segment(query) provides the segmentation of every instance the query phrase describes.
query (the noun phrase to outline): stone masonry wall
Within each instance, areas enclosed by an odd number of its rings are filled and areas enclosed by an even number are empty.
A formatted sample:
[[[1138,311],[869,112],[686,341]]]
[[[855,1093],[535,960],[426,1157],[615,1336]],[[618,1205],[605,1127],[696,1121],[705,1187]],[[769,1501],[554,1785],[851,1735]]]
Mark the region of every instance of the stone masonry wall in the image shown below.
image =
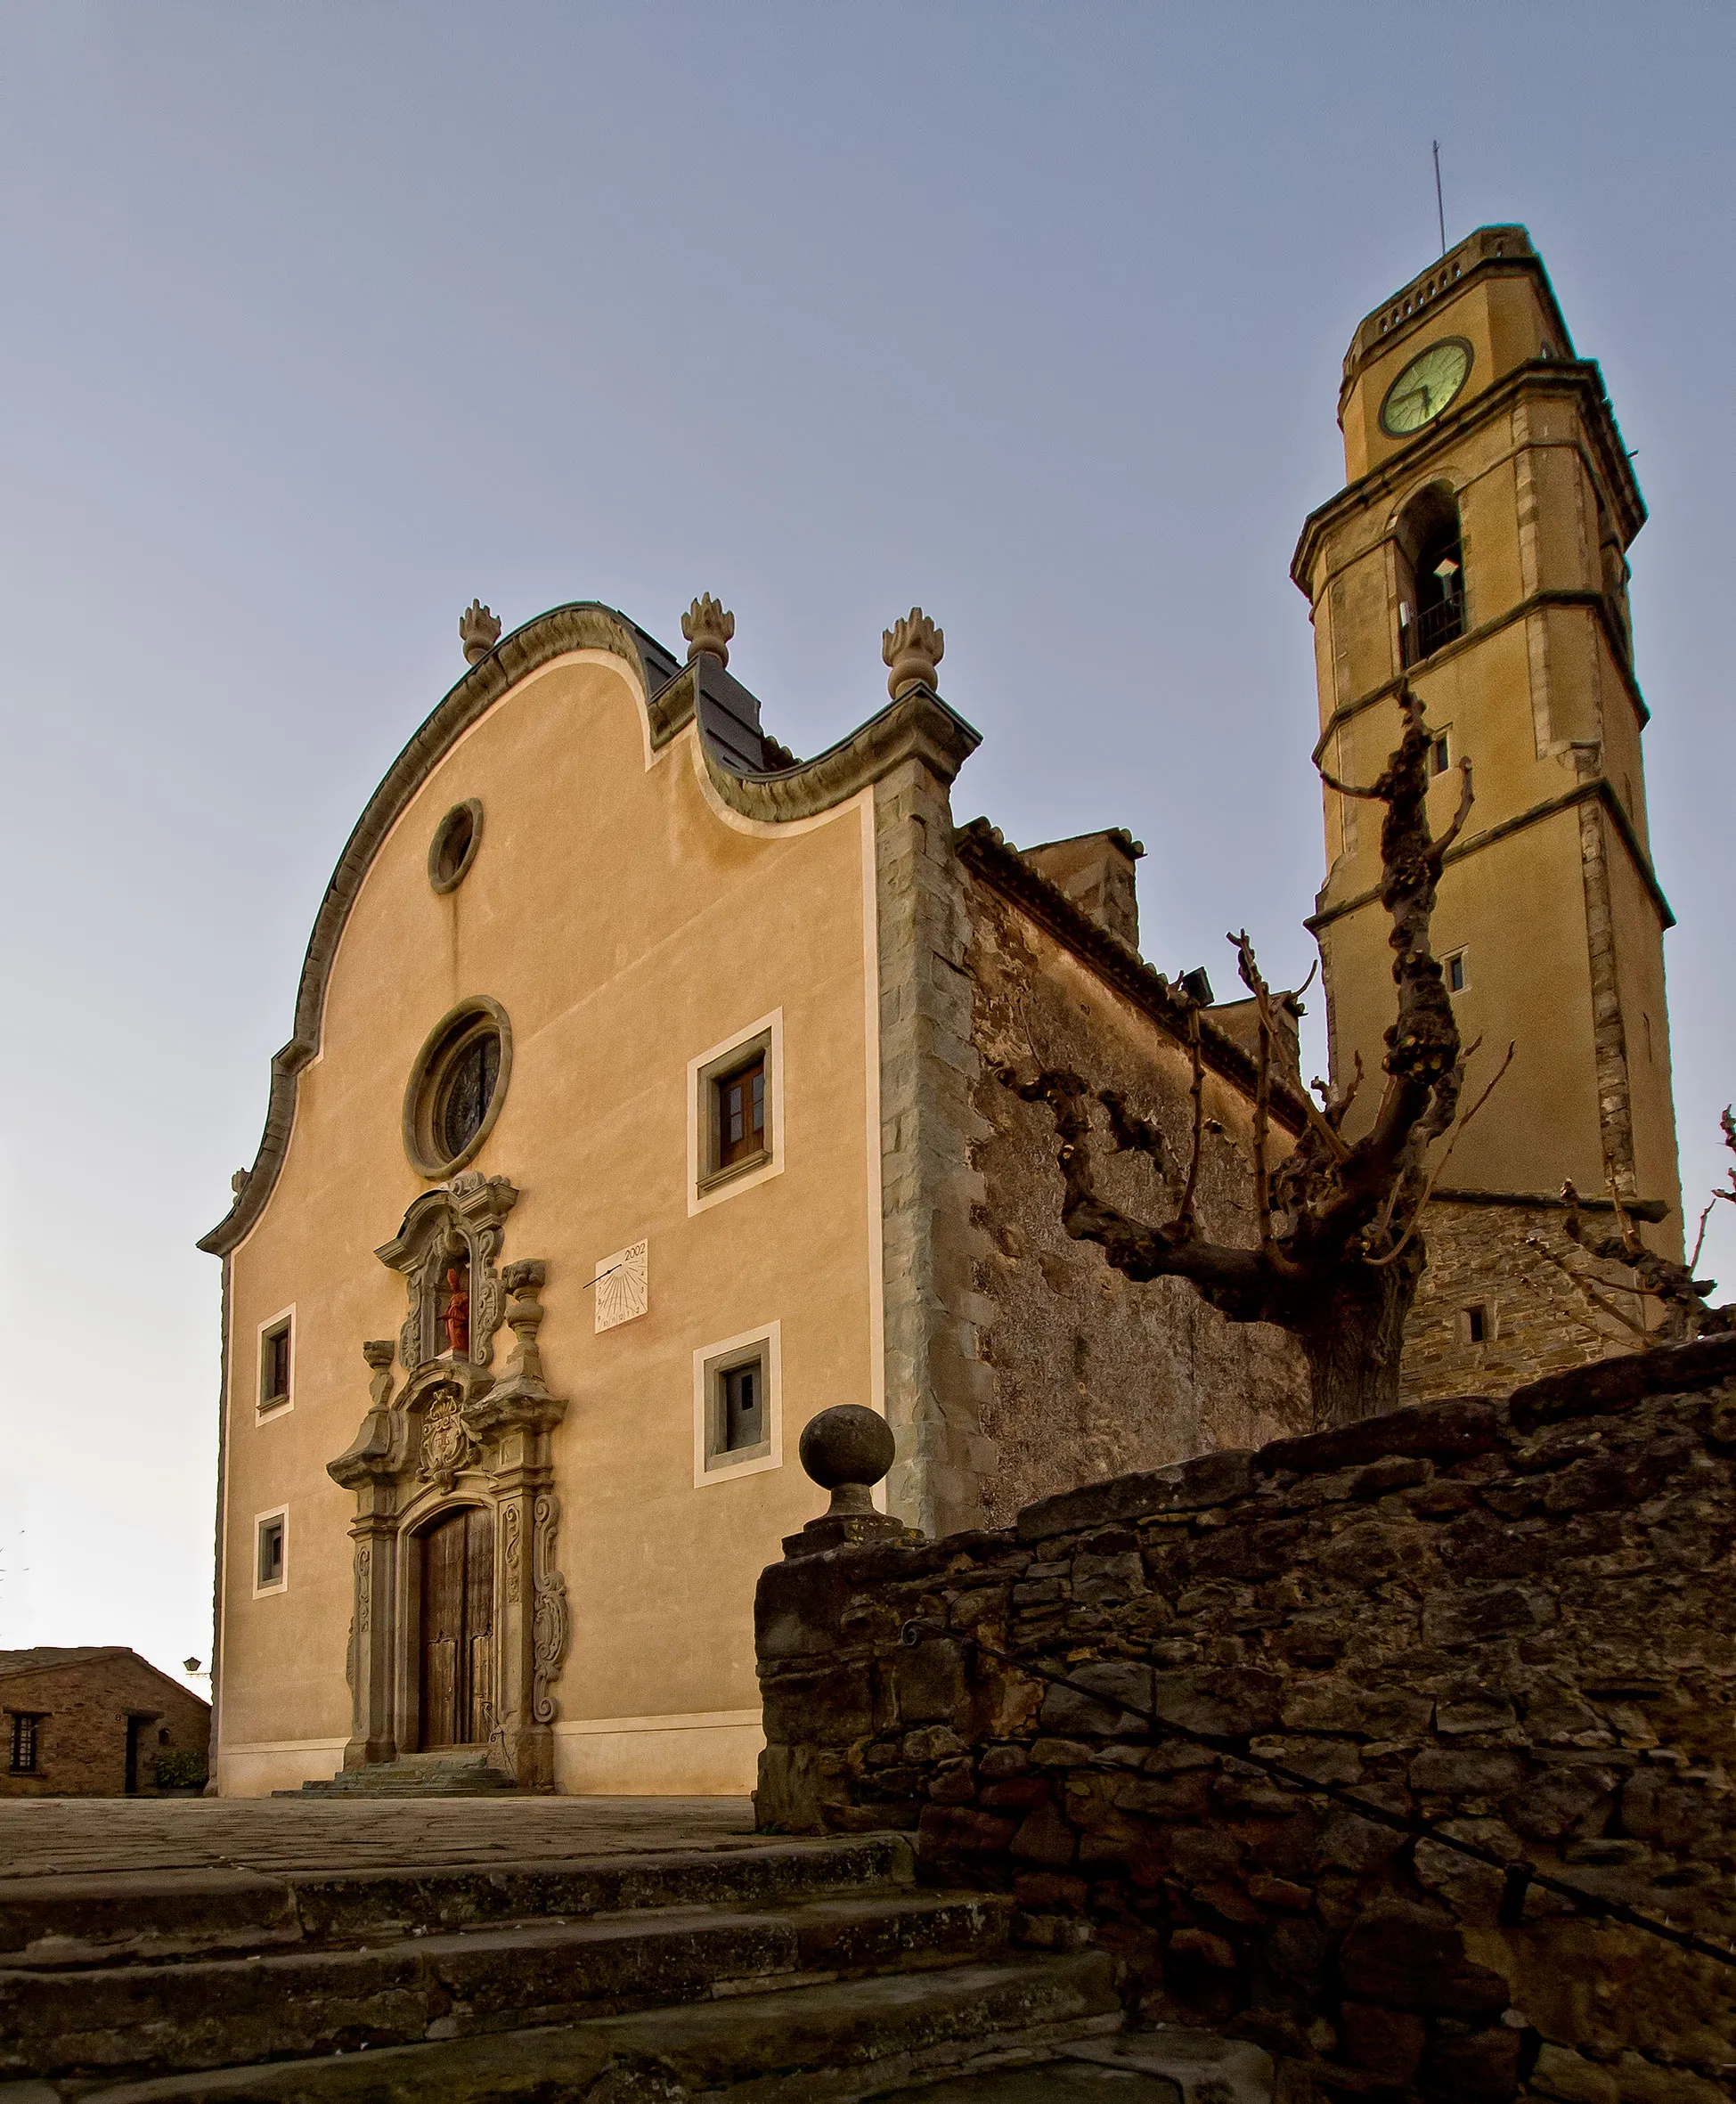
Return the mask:
[[[208,1747],[210,1712],[205,1701],[153,1669],[132,1652],[115,1649],[76,1663],[0,1673],[0,1796],[118,1796],[125,1793],[127,1714],[138,1715],[137,1784],[140,1794],[153,1793],[155,1760],[162,1751],[192,1751],[204,1757]],[[37,1772],[27,1775],[8,1773],[13,1715],[21,1712],[38,1717]]]
[[[1561,1232],[1561,1208],[1437,1202],[1427,1207],[1422,1227],[1429,1257],[1406,1325],[1402,1378],[1404,1400],[1411,1402],[1466,1393],[1503,1394],[1524,1382],[1602,1358],[1626,1343],[1610,1343],[1586,1303],[1546,1257],[1529,1245],[1534,1236],[1577,1267],[1595,1272],[1603,1292],[1636,1317],[1642,1306],[1624,1273],[1590,1265]],[[1485,1311],[1485,1336],[1479,1342],[1471,1337],[1468,1310],[1474,1306]],[[1598,1215],[1598,1232],[1614,1231],[1606,1213]]]
[[[1308,1424],[1306,1370],[1295,1342],[1272,1325],[1231,1323],[1178,1278],[1135,1284],[1108,1265],[1096,1245],[1069,1239],[1060,1222],[1063,1187],[1049,1110],[1022,1100],[996,1078],[996,1068],[1070,1064],[1097,1087],[1116,1087],[1138,1114],[1161,1126],[1170,1166],[1185,1170],[1191,1137],[1190,1064],[1186,1048],[1132,1007],[1062,944],[977,876],[968,888],[974,1040],[981,1061],[972,1096],[978,1121],[970,1159],[980,1183],[975,1279],[982,1330],[977,1350],[993,1380],[977,1407],[995,1458],[982,1487],[984,1518],[1002,1525],[1031,1500],[1063,1488],[1210,1451],[1254,1444]],[[1256,1237],[1251,1197],[1251,1106],[1245,1094],[1209,1071],[1198,1214],[1208,1235],[1251,1246]],[[1142,1154],[1114,1155],[1104,1148],[1099,1179],[1105,1195],[1144,1219],[1166,1219],[1176,1203]],[[1289,1144],[1278,1128],[1275,1153]]]
[[[912,1830],[925,1877],[1014,1889],[1028,1943],[1059,1948],[1095,1940],[1120,1959],[1128,2002],[1147,2018],[1206,2021],[1279,2053],[1289,2095],[1501,2100],[1520,2093],[1576,2104],[1715,2104],[1736,2063],[1736,1969],[1593,1914],[1445,1846],[1451,1838],[1721,1940],[1736,1932],[1736,1804],[1728,1776],[1736,1719],[1736,1339],[1604,1361],[1529,1385],[1506,1401],[1444,1400],[1349,1428],[1126,1477],[1041,1500],[1001,1530],[789,1557],[763,1574],[756,1613],[766,1728],[758,1821],[774,1831]],[[1357,1805],[1274,1778],[1251,1756],[1350,1793]]]

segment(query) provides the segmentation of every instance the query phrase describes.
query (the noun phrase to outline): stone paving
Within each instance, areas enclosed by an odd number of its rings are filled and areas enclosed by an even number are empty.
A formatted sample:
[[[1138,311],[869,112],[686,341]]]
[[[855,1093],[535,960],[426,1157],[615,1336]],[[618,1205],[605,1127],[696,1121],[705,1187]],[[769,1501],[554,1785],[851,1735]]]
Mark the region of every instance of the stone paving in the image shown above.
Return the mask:
[[[276,1872],[562,1859],[672,1849],[739,1847],[754,1841],[752,1803],[747,1798],[548,1798],[527,1799],[375,1800],[354,1803],[281,1799],[0,1798],[0,1879],[216,1868]]]

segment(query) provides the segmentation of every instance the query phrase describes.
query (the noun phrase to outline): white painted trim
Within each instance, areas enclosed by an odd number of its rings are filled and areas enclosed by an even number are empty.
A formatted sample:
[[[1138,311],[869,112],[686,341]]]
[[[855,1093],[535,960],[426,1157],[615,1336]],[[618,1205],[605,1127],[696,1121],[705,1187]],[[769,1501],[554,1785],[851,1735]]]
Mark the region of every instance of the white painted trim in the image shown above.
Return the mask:
[[[781,1350],[780,1320],[697,1349],[693,1355],[694,1382],[694,1484],[698,1488],[781,1467]],[[768,1450],[733,1464],[719,1456],[708,1466],[708,1435],[713,1376],[728,1363],[749,1353],[754,1346],[762,1346],[770,1416]]]
[[[760,1707],[740,1709],[608,1718],[568,1720],[556,1723],[551,1728],[556,1736],[735,1728],[760,1725],[762,1716]]]
[[[877,911],[877,835],[874,793],[871,786],[859,794],[862,842],[862,916],[864,972],[864,1072],[866,1106],[866,1171],[868,1217],[870,1378],[869,1407],[885,1415],[885,1368],[883,1182],[881,1113],[881,1032]],[[876,1487],[876,1500],[884,1505],[884,1484]]]
[[[287,1592],[289,1569],[290,1531],[288,1525],[288,1504],[255,1513],[253,1524],[252,1556],[251,1569],[253,1597],[257,1598]],[[282,1521],[282,1577],[273,1584],[261,1584],[258,1578],[260,1530],[263,1523],[274,1519]]]
[[[347,1736],[301,1740],[248,1742],[227,1745],[223,1749],[225,1757],[236,1756],[308,1751],[330,1751],[343,1749],[350,1743]]]
[[[781,1174],[785,1164],[785,1072],[783,1013],[781,1006],[687,1063],[687,1211],[690,1218]],[[770,1159],[755,1170],[746,1170],[707,1191],[699,1189],[700,1180],[710,1173],[705,1161],[709,1121],[705,1093],[713,1073],[735,1052],[763,1036],[767,1040],[767,1105],[771,1138]]]
[[[294,1408],[298,1345],[297,1304],[293,1303],[257,1325],[253,1371],[254,1414],[256,1425],[288,1415]],[[263,1374],[263,1346],[265,1334],[283,1322],[289,1323],[289,1386],[286,1399],[265,1407],[260,1391]]]

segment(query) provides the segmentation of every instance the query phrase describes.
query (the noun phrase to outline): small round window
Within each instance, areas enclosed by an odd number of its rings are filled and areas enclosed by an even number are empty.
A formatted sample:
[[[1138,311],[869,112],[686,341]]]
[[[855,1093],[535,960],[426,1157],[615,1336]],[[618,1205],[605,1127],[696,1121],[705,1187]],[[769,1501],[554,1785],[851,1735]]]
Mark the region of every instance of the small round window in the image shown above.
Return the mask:
[[[444,1177],[464,1165],[481,1148],[499,1113],[509,1073],[511,1049],[509,1023],[500,1005],[484,997],[476,997],[454,1008],[430,1034],[418,1057],[405,1097],[403,1125],[406,1149],[420,1172],[431,1178]]]
[[[428,859],[428,877],[435,893],[444,894],[454,890],[467,874],[479,844],[482,824],[481,802],[472,797],[454,806],[441,821],[430,845]]]

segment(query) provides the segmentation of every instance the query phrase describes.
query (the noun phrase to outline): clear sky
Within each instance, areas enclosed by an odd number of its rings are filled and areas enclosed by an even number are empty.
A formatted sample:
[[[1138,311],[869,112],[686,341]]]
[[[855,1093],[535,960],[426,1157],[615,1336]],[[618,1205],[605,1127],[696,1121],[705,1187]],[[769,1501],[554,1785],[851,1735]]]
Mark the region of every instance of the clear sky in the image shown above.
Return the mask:
[[[737,612],[736,670],[785,742],[811,754],[884,700],[881,628],[917,600],[946,627],[942,691],[985,735],[955,797],[1024,843],[1113,823],[1139,834],[1147,953],[1233,981],[1226,928],[1255,930],[1274,978],[1300,978],[1321,855],[1309,623],[1286,567],[1302,518],[1343,481],[1334,412],[1340,361],[1355,322],[1437,251],[1430,139],[1441,140],[1448,240],[1493,220],[1529,225],[1583,354],[1600,359],[1654,517],[1632,553],[1656,864],[1681,921],[1667,948],[1685,1185],[1719,1174],[1715,1116],[1736,1090],[1730,939],[1732,508],[1735,12],[1686,4],[439,4],[436,0],[0,0],[0,551],[7,803],[0,1204],[0,1643],[125,1642],[166,1665],[208,1651],[219,1267],[193,1249],[252,1158],[313,914],[351,825],[396,750],[462,669],[454,624],[474,593],[513,624],[570,598],[609,601],[678,648],[680,610],[708,589]],[[1736,1208],[1724,1208],[1716,1259],[1736,1292]]]

